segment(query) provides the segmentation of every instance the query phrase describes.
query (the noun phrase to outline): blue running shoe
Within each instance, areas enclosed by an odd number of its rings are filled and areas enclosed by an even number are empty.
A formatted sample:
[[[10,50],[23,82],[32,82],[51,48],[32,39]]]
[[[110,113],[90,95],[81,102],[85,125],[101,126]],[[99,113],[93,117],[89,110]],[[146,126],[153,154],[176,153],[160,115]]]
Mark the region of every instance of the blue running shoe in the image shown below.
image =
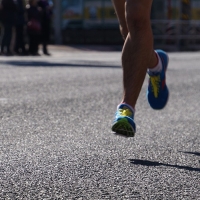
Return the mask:
[[[162,71],[158,73],[153,73],[149,71],[148,73],[149,75],[149,83],[147,93],[147,98],[150,105],[153,109],[163,109],[167,103],[169,95],[169,92],[166,83],[166,72],[169,60],[168,56],[164,51],[160,50],[156,50],[156,51],[162,62]]]
[[[116,133],[117,134],[127,137],[134,137],[135,131],[136,133],[136,128],[134,120],[134,113],[132,109],[129,105],[125,104],[120,104],[117,108],[117,110],[114,121],[112,127],[112,131]]]

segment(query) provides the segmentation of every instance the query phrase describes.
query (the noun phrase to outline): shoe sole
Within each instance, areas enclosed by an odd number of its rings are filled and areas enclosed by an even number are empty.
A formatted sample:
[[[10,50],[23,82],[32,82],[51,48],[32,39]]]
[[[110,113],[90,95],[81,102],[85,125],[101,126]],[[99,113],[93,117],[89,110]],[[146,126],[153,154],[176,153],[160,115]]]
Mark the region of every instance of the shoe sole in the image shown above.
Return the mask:
[[[121,119],[115,123],[112,127],[112,131],[116,133],[115,134],[126,137],[134,137],[135,133],[135,130],[133,128],[126,119]]]

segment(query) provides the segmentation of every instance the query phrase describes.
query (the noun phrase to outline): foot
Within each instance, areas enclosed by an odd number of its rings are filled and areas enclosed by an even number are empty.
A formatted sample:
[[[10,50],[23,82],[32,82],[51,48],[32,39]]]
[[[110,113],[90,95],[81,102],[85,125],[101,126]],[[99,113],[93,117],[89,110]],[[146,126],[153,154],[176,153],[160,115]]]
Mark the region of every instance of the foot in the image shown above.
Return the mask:
[[[117,134],[127,137],[134,137],[134,135],[136,131],[136,126],[134,120],[134,113],[132,109],[129,105],[125,104],[120,104],[117,108],[117,110],[114,121],[112,127],[112,131],[116,133]]]
[[[38,53],[31,53],[32,56],[42,56]]]
[[[147,93],[147,98],[150,106],[154,109],[163,109],[166,105],[168,101],[169,93],[166,83],[166,72],[168,64],[169,58],[168,60],[168,56],[164,51],[160,50],[156,50],[156,51],[162,62],[162,68],[161,72],[159,72],[153,73],[149,71],[148,73],[149,75],[149,83]]]
[[[43,52],[45,55],[50,56],[52,55],[48,52]]]
[[[13,56],[14,54],[10,52],[8,52],[4,55],[9,56]]]

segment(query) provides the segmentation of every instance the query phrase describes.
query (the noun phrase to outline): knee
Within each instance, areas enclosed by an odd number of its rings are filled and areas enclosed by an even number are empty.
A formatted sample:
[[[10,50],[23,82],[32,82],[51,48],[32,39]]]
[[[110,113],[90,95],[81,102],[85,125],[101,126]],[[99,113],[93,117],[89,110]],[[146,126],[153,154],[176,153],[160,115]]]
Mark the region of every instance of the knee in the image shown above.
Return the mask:
[[[120,25],[120,31],[123,38],[125,40],[128,34],[128,29],[126,25]]]
[[[149,23],[150,19],[150,8],[146,4],[142,3],[144,1],[138,1],[136,2],[132,0],[127,0],[126,3],[126,19],[127,25],[129,30],[133,28],[134,30],[143,29],[145,26],[145,24]]]

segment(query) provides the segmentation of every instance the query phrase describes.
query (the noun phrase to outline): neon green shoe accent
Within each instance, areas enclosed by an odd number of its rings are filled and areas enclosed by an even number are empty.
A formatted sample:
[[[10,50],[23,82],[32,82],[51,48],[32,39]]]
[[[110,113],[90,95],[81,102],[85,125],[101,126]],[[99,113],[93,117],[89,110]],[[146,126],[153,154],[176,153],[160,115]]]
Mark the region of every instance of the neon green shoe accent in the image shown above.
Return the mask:
[[[122,116],[126,116],[131,117],[132,116],[132,112],[128,109],[119,109],[119,114]]]
[[[119,134],[127,137],[134,137],[135,133],[135,132],[130,124],[126,118],[123,118],[121,119],[115,123],[112,127],[112,131],[115,132],[117,133],[115,134]]]
[[[160,81],[160,75],[156,76],[150,76],[150,81],[152,85],[152,88],[154,95],[155,98],[158,98],[159,90],[160,85],[159,87]]]

